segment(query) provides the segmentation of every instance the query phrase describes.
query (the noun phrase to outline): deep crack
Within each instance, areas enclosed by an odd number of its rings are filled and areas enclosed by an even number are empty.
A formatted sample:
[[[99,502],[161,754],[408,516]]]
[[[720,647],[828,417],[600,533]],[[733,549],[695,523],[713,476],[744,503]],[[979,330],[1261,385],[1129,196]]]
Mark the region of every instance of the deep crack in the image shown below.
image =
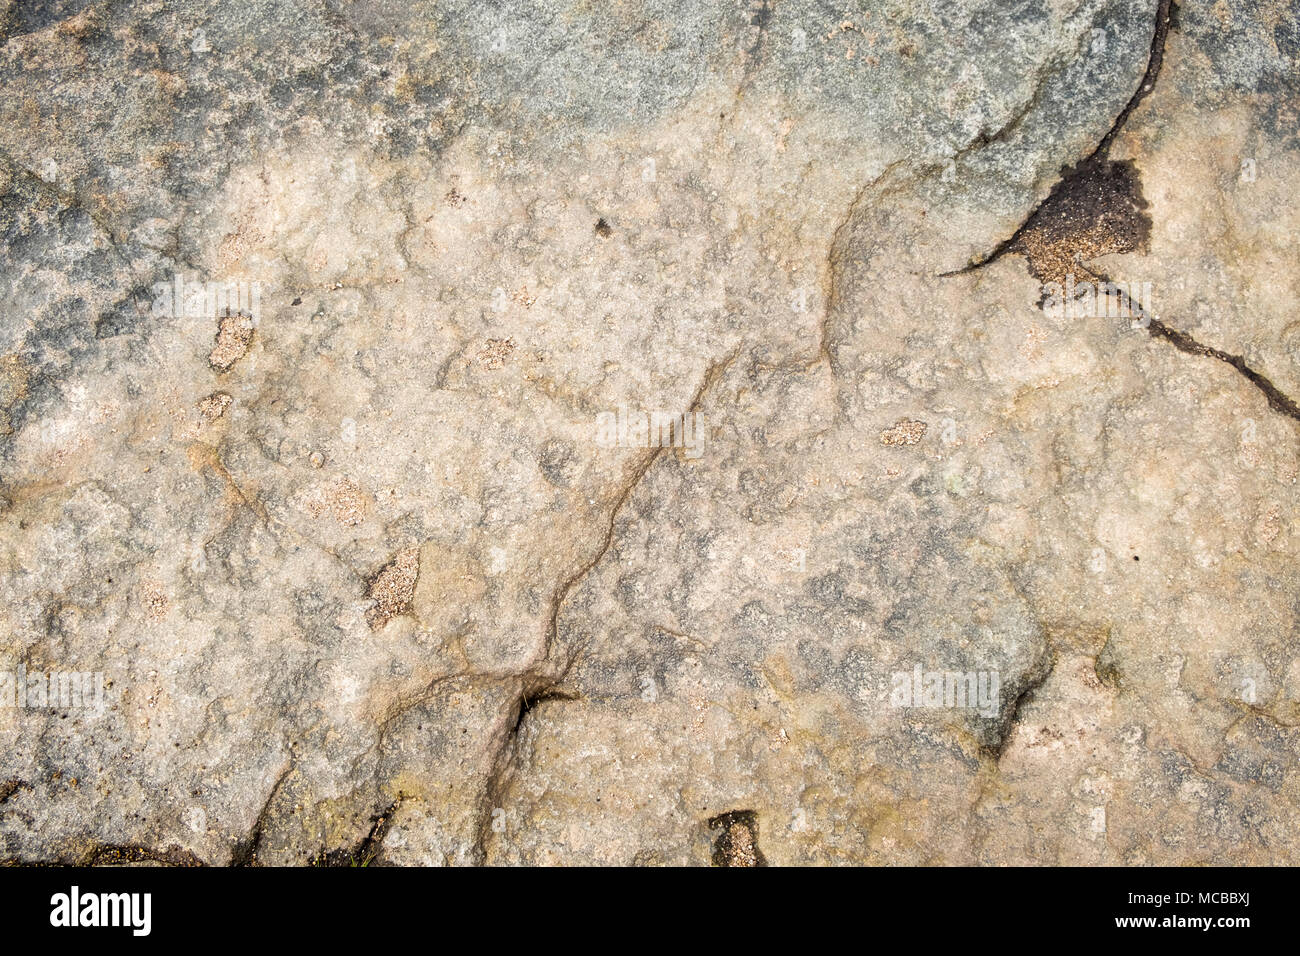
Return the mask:
[[[1117,298],[1123,308],[1140,317],[1137,322],[1144,325],[1151,336],[1166,341],[1184,353],[1196,356],[1214,358],[1233,367],[1264,394],[1272,409],[1300,422],[1300,404],[1281,391],[1270,379],[1251,367],[1242,356],[1200,343],[1188,333],[1171,327],[1159,319],[1146,313],[1128,294],[1125,290],[1101,275],[1100,286],[1102,291]]]
[[[233,850],[230,865],[236,867],[259,866],[257,854],[260,849],[264,831],[269,819],[271,807],[281,787],[294,768],[291,760],[289,765],[277,778],[255,820],[248,837]]]
[[[1171,16],[1172,0],[1159,0],[1153,37],[1146,69],[1138,87],[1092,152],[1073,166],[1065,167],[1049,194],[1030,214],[1015,232],[983,257],[959,269],[941,275],[946,277],[972,272],[999,259],[1009,251],[1031,255],[1024,242],[1027,235],[1036,230],[1048,230],[1062,222],[1077,221],[1074,217],[1089,211],[1096,201],[1081,206],[1081,198],[1095,192],[1096,186],[1116,176],[1115,165],[1108,158],[1111,146],[1137,107],[1154,88],[1163,63],[1164,51]]]
[[[1146,249],[1152,225],[1136,167],[1131,161],[1111,161],[1108,157],[1112,145],[1137,107],[1155,87],[1163,62],[1168,30],[1176,7],[1171,0],[1160,0],[1147,66],[1139,86],[1093,151],[1078,163],[1065,169],[1050,193],[1013,234],[984,257],[944,277],[974,271],[1010,252],[1023,255],[1033,276],[1041,282],[1064,284],[1071,275],[1097,282],[1104,293],[1117,296],[1131,314],[1141,316],[1141,323],[1153,338],[1162,339],[1187,354],[1216,359],[1233,367],[1263,393],[1272,409],[1300,422],[1300,404],[1281,391],[1270,379],[1250,366],[1242,356],[1199,343],[1188,333],[1172,327],[1145,312],[1121,287],[1083,263],[1106,254]]]

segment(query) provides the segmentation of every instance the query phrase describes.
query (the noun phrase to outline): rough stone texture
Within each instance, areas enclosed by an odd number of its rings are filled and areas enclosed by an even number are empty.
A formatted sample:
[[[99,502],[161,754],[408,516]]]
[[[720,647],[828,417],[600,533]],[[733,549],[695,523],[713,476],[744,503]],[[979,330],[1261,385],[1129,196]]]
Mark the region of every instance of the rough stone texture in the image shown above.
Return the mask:
[[[1290,863],[1300,862],[1299,417],[1300,263],[1300,11],[1284,2],[1187,0],[1164,38],[1157,0],[595,3],[4,1],[0,9],[0,672],[103,671],[105,711],[0,707],[0,857],[14,861],[393,864]],[[1152,285],[1143,322],[1050,309],[1014,238],[1064,174],[1102,145],[1141,187],[1142,241],[1091,247],[1077,274]],[[917,667],[1000,676],[993,712],[893,707],[891,676]],[[183,281],[259,283],[260,310],[158,314],[156,288]],[[689,413],[695,444],[627,447],[600,440],[600,419],[629,412]]]

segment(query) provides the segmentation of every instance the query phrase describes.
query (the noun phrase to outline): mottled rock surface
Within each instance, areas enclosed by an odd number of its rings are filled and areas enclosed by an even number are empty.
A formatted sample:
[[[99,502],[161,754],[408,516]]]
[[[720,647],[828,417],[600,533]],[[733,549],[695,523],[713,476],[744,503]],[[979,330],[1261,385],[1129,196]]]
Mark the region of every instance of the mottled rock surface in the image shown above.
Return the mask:
[[[70,862],[495,864],[1300,863],[1300,206],[1300,8],[1285,2],[1147,0],[563,3],[3,0],[0,30],[0,674],[102,674],[101,702],[0,698],[0,860]],[[979,706],[912,706],[913,675],[959,675],[991,695]],[[1124,283],[1120,314],[1087,314],[1045,282]],[[231,297],[190,297],[207,282]]]

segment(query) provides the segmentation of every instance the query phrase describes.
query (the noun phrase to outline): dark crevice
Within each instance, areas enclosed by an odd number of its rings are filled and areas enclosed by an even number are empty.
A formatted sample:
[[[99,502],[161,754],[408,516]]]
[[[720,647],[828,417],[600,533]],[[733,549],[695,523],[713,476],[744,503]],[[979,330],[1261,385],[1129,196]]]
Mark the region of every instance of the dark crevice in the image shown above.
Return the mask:
[[[476,864],[481,865],[486,863],[488,845],[493,822],[493,815],[505,790],[509,766],[514,756],[515,745],[522,722],[525,695],[521,694],[510,717],[509,726],[495,752],[481,798],[478,823],[475,831],[473,852]]]
[[[578,694],[558,689],[557,685],[563,680],[572,664],[571,659],[560,679],[543,687],[529,687],[522,691],[515,703],[509,726],[493,758],[492,765],[481,800],[478,825],[475,838],[475,855],[479,864],[486,862],[487,847],[493,821],[493,813],[499,806],[505,791],[519,736],[528,715],[548,701],[573,701],[581,699]]]
[[[1032,701],[1039,688],[1045,683],[1054,670],[1056,663],[1055,654],[1049,650],[1041,659],[1035,670],[1026,676],[1026,681],[1000,715],[994,726],[992,734],[980,746],[981,755],[992,760],[995,765],[1001,761],[1016,725],[1022,715],[1024,707]]]
[[[1271,409],[1300,422],[1300,405],[1282,391],[1267,377],[1250,367],[1243,356],[1231,353],[1200,343],[1188,333],[1171,327],[1159,319],[1149,315],[1128,294],[1125,290],[1102,275],[1100,285],[1102,291],[1117,298],[1123,309],[1138,317],[1135,325],[1144,326],[1152,337],[1166,341],[1184,353],[1200,357],[1209,357],[1225,363],[1234,368],[1264,394]]]
[[[56,860],[31,860],[11,858],[0,861],[0,867],[39,867],[44,868],[118,866],[129,864],[149,862],[178,867],[201,867],[206,865],[191,852],[174,847],[164,850],[157,850],[137,845],[103,844],[96,843],[75,862]]]
[[[193,853],[175,848],[162,851],[156,851],[140,846],[104,845],[97,848],[88,861],[89,866],[112,866],[144,862],[153,862],[182,867],[200,867],[204,865]]]
[[[259,866],[257,854],[261,846],[263,835],[270,813],[270,809],[275,798],[292,769],[291,765],[277,779],[260,810],[248,837],[236,846],[232,852],[230,866],[236,867]]]
[[[768,864],[758,845],[759,827],[756,811],[746,809],[726,812],[707,820],[709,829],[717,832],[711,857],[713,865],[719,867],[764,867]]]
[[[371,827],[367,834],[358,845],[350,849],[339,849],[321,852],[309,865],[316,867],[368,867],[378,856],[391,825],[396,811],[406,796],[399,793],[398,798],[386,808],[371,818]]]
[[[1199,343],[1188,333],[1171,328],[1157,319],[1151,319],[1147,330],[1152,337],[1163,339],[1185,353],[1214,358],[1233,367],[1260,390],[1266,397],[1271,408],[1300,422],[1300,405],[1276,387],[1270,379],[1250,367],[1242,356],[1230,353]]]
[[[1159,0],[1150,52],[1146,69],[1136,90],[1092,152],[1073,166],[1064,167],[1055,186],[1015,232],[984,256],[959,269],[941,275],[946,277],[972,272],[999,259],[1008,252],[1024,252],[1024,240],[1027,234],[1055,219],[1069,218],[1070,208],[1076,204],[1080,193],[1092,192],[1096,183],[1112,177],[1114,164],[1108,160],[1110,148],[1134,111],[1154,88],[1163,63],[1164,51],[1174,5],[1171,0]]]
[[[526,693],[522,695],[519,704],[518,713],[511,730],[512,739],[517,736],[528,714],[544,703],[550,701],[575,701],[581,698],[575,693],[558,690],[552,687],[532,694]]]
[[[1085,162],[1090,162],[1105,158],[1112,144],[1127,122],[1130,116],[1154,88],[1161,71],[1168,32],[1177,7],[1173,0],[1159,0],[1156,16],[1154,32],[1147,67],[1140,85],[1091,155]]]

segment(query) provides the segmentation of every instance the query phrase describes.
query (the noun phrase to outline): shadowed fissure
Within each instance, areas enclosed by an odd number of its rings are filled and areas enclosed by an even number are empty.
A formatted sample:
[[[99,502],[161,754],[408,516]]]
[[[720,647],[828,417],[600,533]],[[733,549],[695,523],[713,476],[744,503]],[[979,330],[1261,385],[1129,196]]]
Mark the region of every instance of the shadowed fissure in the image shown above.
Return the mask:
[[[1244,357],[1200,343],[1191,334],[1175,328],[1149,314],[1106,276],[1084,264],[1103,255],[1147,250],[1152,223],[1141,187],[1140,174],[1134,162],[1109,160],[1110,147],[1139,104],[1153,90],[1163,64],[1165,44],[1176,5],[1170,0],[1160,0],[1147,67],[1137,89],[1092,153],[1073,166],[1066,167],[1050,193],[1015,232],[985,256],[954,272],[944,273],[943,277],[970,273],[1012,252],[1023,256],[1032,275],[1041,282],[1064,284],[1072,275],[1097,284],[1102,292],[1116,297],[1135,316],[1152,337],[1165,341],[1186,354],[1215,359],[1231,366],[1263,393],[1272,409],[1300,422],[1300,404],[1283,392],[1269,378],[1249,365]]]

